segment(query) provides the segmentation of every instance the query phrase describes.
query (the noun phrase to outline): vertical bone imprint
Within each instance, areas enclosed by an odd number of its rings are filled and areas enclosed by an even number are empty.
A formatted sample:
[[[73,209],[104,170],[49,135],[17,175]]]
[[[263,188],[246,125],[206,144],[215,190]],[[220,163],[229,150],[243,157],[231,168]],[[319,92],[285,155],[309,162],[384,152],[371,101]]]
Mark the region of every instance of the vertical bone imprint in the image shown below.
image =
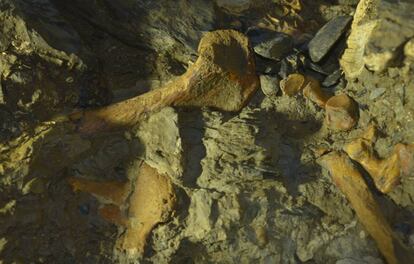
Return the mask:
[[[376,242],[379,249],[389,264],[397,264],[414,263],[414,257],[401,241],[396,236],[382,213],[378,204],[359,171],[355,167],[352,162],[345,153],[336,152],[332,152],[318,159],[320,165],[329,171],[333,181],[335,184],[345,196],[355,211],[360,221]]]

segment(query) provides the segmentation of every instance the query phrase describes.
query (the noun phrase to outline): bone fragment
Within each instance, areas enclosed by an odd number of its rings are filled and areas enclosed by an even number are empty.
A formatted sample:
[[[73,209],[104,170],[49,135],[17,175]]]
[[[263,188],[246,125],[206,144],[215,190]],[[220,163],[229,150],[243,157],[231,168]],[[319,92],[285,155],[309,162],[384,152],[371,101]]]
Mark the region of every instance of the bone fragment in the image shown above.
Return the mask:
[[[307,83],[304,88],[303,91],[303,95],[308,99],[316,104],[321,108],[325,108],[326,102],[329,100],[330,96],[326,94],[321,90],[320,83],[319,81],[311,77],[307,77]]]
[[[381,209],[360,173],[346,154],[341,152],[332,152],[323,156],[318,160],[320,165],[329,171],[333,181],[335,184],[345,196],[355,211],[360,221],[364,226],[368,232],[376,242],[380,251],[383,255],[389,264],[397,264],[414,263],[414,257],[409,250],[398,238],[394,233],[382,212]]]
[[[96,131],[134,125],[147,113],[158,110],[166,106],[176,106],[211,107],[226,111],[240,111],[260,85],[259,79],[255,72],[254,56],[248,38],[235,30],[219,30],[206,34],[201,40],[198,48],[199,56],[196,62],[188,68],[186,73],[161,88],[116,104],[94,110],[88,110],[71,114],[70,119],[79,123],[78,128],[81,133],[92,133]]]
[[[167,221],[174,208],[176,199],[172,184],[167,175],[158,174],[157,170],[144,163],[140,167],[134,182],[127,181],[123,183],[115,182],[99,182],[76,178],[70,178],[69,182],[73,189],[90,193],[105,203],[100,210],[100,215],[108,221],[125,228],[125,232],[118,238],[116,246],[118,250],[127,254],[127,256],[132,258],[141,256],[143,255],[147,239],[156,224]]]
[[[330,98],[325,104],[326,114],[325,122],[330,129],[337,131],[345,131],[349,130],[354,127],[357,123],[358,119],[358,106],[356,102],[346,94],[340,94],[342,95],[337,95]]]
[[[400,181],[402,175],[407,175],[413,172],[414,154],[414,149],[412,145],[397,144],[390,156],[384,159],[379,159],[376,154],[373,147],[373,143],[375,132],[373,127],[371,126],[362,136],[353,140],[344,146],[344,151],[348,154],[350,158],[356,161],[363,166],[363,167],[370,175],[379,191],[386,193],[390,192]]]

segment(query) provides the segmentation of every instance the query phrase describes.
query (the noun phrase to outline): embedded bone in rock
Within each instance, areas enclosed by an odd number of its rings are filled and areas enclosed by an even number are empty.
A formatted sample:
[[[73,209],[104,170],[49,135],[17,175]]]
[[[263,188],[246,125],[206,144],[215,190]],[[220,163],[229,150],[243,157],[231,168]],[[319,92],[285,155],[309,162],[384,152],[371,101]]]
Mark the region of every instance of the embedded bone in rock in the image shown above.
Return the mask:
[[[204,35],[200,42],[198,50],[200,58],[189,68],[185,74],[170,82],[163,87],[139,96],[100,109],[71,114],[71,118],[80,122],[80,131],[87,133],[120,126],[121,127],[134,125],[142,118],[143,114],[157,110],[167,106],[213,107],[226,111],[239,111],[247,102],[260,85],[259,79],[255,72],[254,56],[247,38],[242,34],[233,30],[218,30]]]
[[[410,251],[400,240],[393,231],[390,225],[382,212],[382,210],[358,169],[353,164],[349,157],[345,153],[337,152],[332,152],[319,158],[319,164],[330,172],[333,181],[349,201],[352,207],[355,211],[360,221],[364,226],[368,232],[375,240],[381,252],[389,264],[408,263],[414,262],[414,255]]]
[[[140,257],[144,252],[148,237],[155,225],[168,219],[175,206],[176,200],[173,186],[168,176],[158,173],[158,171],[144,162],[140,165],[133,168],[135,172],[135,178],[130,181],[124,182],[117,182],[113,181],[103,182],[89,180],[78,178],[70,178],[69,182],[75,191],[80,191],[89,193],[95,196],[105,204],[99,209],[103,218],[126,229],[118,239],[117,244],[117,249],[121,252],[125,252],[129,258]]]
[[[387,157],[381,160],[377,157],[373,148],[373,141],[366,137],[362,136],[346,144],[343,149],[348,154],[350,158],[360,163],[372,178],[378,190],[384,193],[390,192],[400,181],[402,175],[408,175],[414,171],[412,169],[413,165],[412,157],[414,154],[409,145],[399,144],[395,145],[393,152]],[[364,134],[371,132],[372,128],[371,128]]]

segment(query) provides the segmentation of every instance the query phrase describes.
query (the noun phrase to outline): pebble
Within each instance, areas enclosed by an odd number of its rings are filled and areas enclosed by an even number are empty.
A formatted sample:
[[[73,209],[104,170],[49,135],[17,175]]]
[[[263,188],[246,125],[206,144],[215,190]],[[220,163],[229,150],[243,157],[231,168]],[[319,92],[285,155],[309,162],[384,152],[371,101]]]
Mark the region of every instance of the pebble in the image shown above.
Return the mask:
[[[322,84],[325,87],[329,87],[334,85],[338,83],[340,78],[341,78],[342,74],[341,70],[339,69],[333,72],[333,73],[326,77]]]
[[[268,97],[272,97],[276,96],[276,95],[279,90],[279,83],[280,81],[278,77],[271,76],[267,75],[261,75],[260,78],[261,89],[264,94]]]
[[[270,59],[276,60],[280,60],[290,52],[292,51],[293,47],[293,40],[289,35],[282,33],[265,29],[259,29],[255,28],[247,31],[247,35],[251,41],[255,52],[261,56]]]
[[[315,36],[310,42],[308,46],[309,48],[309,54],[313,62],[318,62],[323,59],[338,40],[344,33],[347,29],[353,17],[347,16],[338,16],[327,23],[319,30]]]

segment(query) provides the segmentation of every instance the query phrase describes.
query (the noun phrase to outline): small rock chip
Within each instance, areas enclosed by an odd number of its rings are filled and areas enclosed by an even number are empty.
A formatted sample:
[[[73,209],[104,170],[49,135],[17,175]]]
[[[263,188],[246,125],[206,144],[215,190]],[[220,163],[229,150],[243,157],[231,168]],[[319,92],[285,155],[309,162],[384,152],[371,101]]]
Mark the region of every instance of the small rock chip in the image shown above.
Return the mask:
[[[305,78],[303,75],[296,73],[292,74],[291,74],[284,79],[280,82],[280,87],[284,95],[293,96],[300,92],[302,89],[305,83]]]
[[[347,16],[340,16],[333,19],[323,26],[317,33],[314,38],[310,41],[309,46],[309,54],[313,62],[318,62],[325,57],[325,56],[344,33],[348,27],[353,17]]]
[[[333,72],[333,73],[326,77],[322,84],[325,87],[329,87],[334,85],[338,83],[340,78],[341,78],[342,74],[341,70],[339,69]]]
[[[276,96],[277,93],[279,89],[279,84],[280,80],[276,77],[267,75],[261,75],[260,78],[261,89],[264,94],[268,97],[271,97]]]
[[[289,35],[282,33],[264,29],[255,29],[248,30],[247,35],[251,41],[255,52],[260,55],[266,58],[275,60],[279,60],[289,53],[293,48],[293,41]]]
[[[358,118],[358,106],[356,102],[352,98],[345,94],[335,96],[331,97],[326,103],[325,107],[326,111],[326,115],[325,120],[328,127],[329,128],[336,131],[344,131],[348,130],[352,128],[357,124]]]

